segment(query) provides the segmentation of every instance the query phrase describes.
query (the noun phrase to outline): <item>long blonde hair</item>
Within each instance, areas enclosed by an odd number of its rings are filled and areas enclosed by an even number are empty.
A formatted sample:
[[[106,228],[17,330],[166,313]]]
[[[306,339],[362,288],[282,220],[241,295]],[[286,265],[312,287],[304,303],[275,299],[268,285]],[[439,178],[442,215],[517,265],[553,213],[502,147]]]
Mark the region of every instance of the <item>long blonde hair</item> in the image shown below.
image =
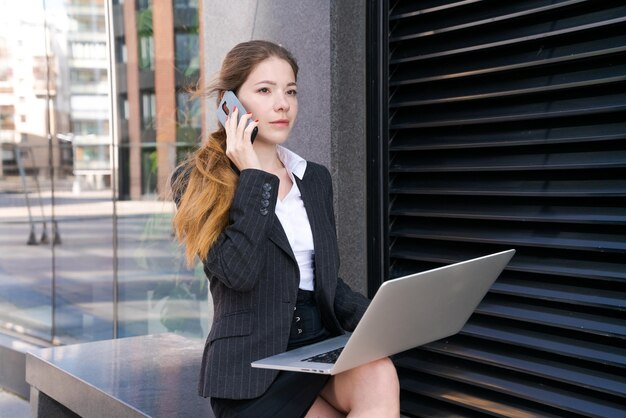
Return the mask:
[[[188,265],[192,266],[197,255],[204,262],[209,251],[228,224],[229,212],[238,182],[238,174],[226,154],[226,134],[224,128],[220,125],[219,129],[209,135],[208,140],[186,159],[176,171],[177,175],[172,182],[172,192],[178,202],[178,209],[173,219],[173,226],[177,238],[185,247],[185,257]],[[261,62],[272,57],[283,59],[290,64],[297,80],[298,65],[291,53],[281,46],[271,42],[256,40],[238,44],[227,53],[217,77],[199,95],[206,96],[216,95],[218,104],[225,91],[231,90],[236,93],[256,66]]]

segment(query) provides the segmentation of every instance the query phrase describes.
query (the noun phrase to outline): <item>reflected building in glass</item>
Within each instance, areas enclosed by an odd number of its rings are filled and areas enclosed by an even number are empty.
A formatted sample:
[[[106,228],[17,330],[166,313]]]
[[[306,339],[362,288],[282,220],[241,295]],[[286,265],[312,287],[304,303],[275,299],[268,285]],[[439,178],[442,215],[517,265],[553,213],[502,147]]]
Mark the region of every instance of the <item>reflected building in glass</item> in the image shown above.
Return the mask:
[[[196,86],[200,70],[198,11],[197,0],[180,0],[159,2],[159,7],[153,7],[151,0],[139,0],[135,2],[114,2],[113,11],[115,55],[117,109],[119,116],[119,160],[120,164],[119,193],[120,199],[136,199],[166,191],[168,178],[176,164],[190,148],[198,143],[201,133],[201,116],[199,103],[191,98],[188,92]]]
[[[107,41],[104,0],[73,0],[66,3],[66,11],[69,24],[68,33],[68,58],[70,106],[70,128],[67,134],[74,147],[74,190],[101,190],[110,189],[111,173],[109,95]]]
[[[197,1],[163,1],[155,8],[150,0],[139,0],[135,2],[114,2],[112,12],[115,79],[115,109],[117,113],[118,209],[116,219],[118,235],[117,252],[126,256],[118,257],[117,269],[119,290],[118,315],[119,335],[139,335],[163,329],[200,336],[205,333],[206,321],[200,319],[200,311],[206,311],[207,284],[201,267],[189,272],[185,269],[181,251],[172,236],[171,219],[174,209],[167,197],[169,178],[178,161],[199,142],[202,128],[199,104],[186,93],[198,83],[200,57]],[[140,214],[124,211],[141,206]]]

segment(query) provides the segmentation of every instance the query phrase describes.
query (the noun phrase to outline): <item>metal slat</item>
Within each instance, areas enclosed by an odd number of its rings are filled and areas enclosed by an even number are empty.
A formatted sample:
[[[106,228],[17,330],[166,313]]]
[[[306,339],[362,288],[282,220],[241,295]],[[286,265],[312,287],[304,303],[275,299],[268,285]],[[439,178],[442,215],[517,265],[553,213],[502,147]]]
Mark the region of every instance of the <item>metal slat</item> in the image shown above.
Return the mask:
[[[445,196],[449,195],[473,197],[478,196],[534,197],[590,198],[609,197],[626,197],[626,180],[614,179],[565,180],[558,178],[553,179],[547,178],[545,180],[494,178],[482,180],[474,178],[465,181],[458,179],[449,179],[441,180],[436,178],[429,181],[416,178],[402,178],[394,177],[389,191],[394,194],[426,195]]]
[[[488,51],[495,54],[496,50],[511,47],[518,47],[526,44],[550,41],[558,39],[582,36],[589,32],[604,32],[622,28],[626,21],[626,17],[620,17],[612,19],[548,32],[543,32],[538,34],[503,40],[453,49],[448,49],[436,52],[398,58],[393,57],[400,54],[395,51],[389,61],[390,65],[410,63],[414,64],[433,59],[440,59],[446,57],[465,55],[479,52],[483,53]]]
[[[597,207],[563,206],[551,203],[549,209],[544,205],[537,204],[533,205],[515,204],[511,202],[499,202],[491,200],[484,203],[480,201],[469,204],[465,201],[456,201],[449,199],[423,201],[417,202],[413,199],[403,198],[396,200],[390,213],[393,216],[405,216],[423,218],[447,218],[456,219],[510,221],[567,224],[588,224],[626,226],[626,210],[621,207]]]
[[[626,293],[622,292],[593,289],[593,293],[589,293],[589,288],[582,289],[577,287],[551,284],[542,285],[541,283],[535,283],[519,280],[510,280],[502,279],[493,285],[490,291],[493,294],[499,294],[535,300],[539,301],[542,300],[567,304],[620,311],[626,311]]]
[[[507,77],[513,73],[518,73],[522,78],[532,74],[540,74],[558,71],[566,72],[588,68],[598,68],[610,66],[612,62],[623,60],[623,52],[618,52],[624,48],[626,36],[616,34],[612,37],[589,40],[583,38],[576,43],[568,43],[549,45],[529,45],[523,48],[517,48],[509,50],[501,54],[470,54],[471,59],[457,59],[453,56],[423,62],[416,65],[412,63],[398,64],[392,67],[390,82],[409,80],[419,81],[422,87],[434,87],[441,83],[465,80],[470,83],[477,79],[488,77],[496,78]]]
[[[517,78],[516,85],[525,85],[521,88],[503,91],[504,82],[498,86],[496,91],[488,91],[487,86],[474,83],[470,86],[463,83],[458,86],[454,86],[454,92],[448,92],[442,86],[438,93],[441,97],[417,100],[402,99],[406,97],[414,97],[411,91],[406,88],[401,97],[394,95],[390,104],[390,109],[397,109],[405,107],[413,107],[452,104],[459,104],[481,100],[506,99],[522,99],[528,96],[533,96],[551,94],[554,98],[559,93],[567,92],[569,95],[574,90],[609,87],[626,81],[626,76],[621,75],[612,77],[599,78],[558,84],[551,75],[535,78],[533,85],[538,83],[539,87],[529,87],[530,80]],[[465,93],[463,87],[471,87],[471,91]],[[429,92],[421,92],[422,97],[426,96]],[[621,71],[617,68],[610,70]],[[545,85],[548,81],[550,85]]]
[[[442,134],[436,135],[431,133],[425,134],[403,135],[396,134],[389,148],[391,152],[411,151],[451,150],[458,149],[467,150],[475,148],[487,149],[494,148],[511,148],[544,145],[542,146],[571,145],[588,145],[591,149],[625,140],[626,136],[624,133],[587,136],[582,132],[577,136],[568,136],[564,135],[558,136],[552,132],[550,137],[546,139],[546,131],[529,130],[521,134],[512,133],[507,131],[498,131],[494,131],[480,135],[469,133],[458,137]],[[612,130],[613,126],[603,126],[604,131]],[[581,126],[577,129],[583,130],[588,127]],[[419,141],[415,140],[419,136]]]
[[[612,168],[621,168],[626,170],[626,150],[612,150],[608,149],[604,151],[570,152],[541,151],[531,154],[516,153],[512,155],[483,152],[478,155],[469,152],[461,153],[448,152],[443,154],[427,153],[422,152],[417,155],[411,152],[405,152],[397,156],[390,165],[389,170],[393,173],[419,173],[442,172],[474,172],[485,171],[489,172],[508,171],[517,172],[527,170],[536,171],[540,169],[544,171],[553,170],[602,170]]]
[[[529,348],[575,359],[579,359],[593,363],[605,364],[614,367],[626,368],[626,356],[623,348],[612,345],[603,344],[596,339],[592,342],[587,340],[560,335],[557,330],[549,327],[536,328],[532,330],[522,327],[516,323],[506,326],[491,319],[473,317],[464,327],[460,334],[513,345],[525,348]]]
[[[440,418],[484,418],[484,415],[464,408],[439,401],[435,399],[417,395],[403,390],[401,393],[401,401],[400,405],[401,413],[410,413],[410,417],[429,417],[436,416]]]
[[[401,358],[395,363],[404,368],[420,371],[423,373],[454,380],[463,383],[467,383],[509,395],[561,409],[576,414],[609,417],[616,417],[623,413],[624,405],[599,398],[595,398],[579,392],[573,392],[557,386],[553,386],[544,381],[540,386],[536,380],[527,379],[504,371],[502,376],[484,371],[484,367],[477,367],[467,362],[461,363],[454,361],[448,361],[444,363],[437,361],[438,357],[430,356],[423,360],[414,356]]]
[[[483,86],[476,83],[469,87],[451,87],[447,93],[442,87],[437,93],[430,93],[427,89],[420,93],[421,100],[407,100],[411,95],[411,89],[406,89],[400,98],[399,93],[393,96],[389,105],[393,112],[394,124],[403,123],[407,118],[418,120],[433,117],[428,114],[436,110],[440,119],[478,119],[488,117],[498,117],[510,115],[523,115],[536,113],[539,108],[543,112],[550,110],[559,112],[574,111],[583,108],[595,107],[606,108],[623,105],[626,88],[626,77],[622,75],[607,78],[585,79],[579,82],[560,84],[558,80],[546,75],[532,81],[519,79],[514,83],[509,83],[514,89],[509,91],[503,82],[499,87],[500,91],[494,91],[494,86]],[[618,74],[626,66],[616,65],[614,69]],[[534,84],[543,84],[535,89]],[[545,105],[547,100],[549,107]]]
[[[477,225],[471,226],[462,225],[450,226],[446,224],[431,222],[427,225],[422,224],[416,225],[402,225],[397,219],[390,231],[390,236],[438,240],[448,240],[456,242],[483,243],[497,244],[514,248],[518,246],[526,246],[584,251],[622,254],[626,253],[626,242],[620,234],[574,232],[550,229],[535,230],[513,229],[506,225],[496,226]]]
[[[460,406],[470,410],[496,417],[534,418],[539,417],[553,418],[560,417],[547,407],[540,405],[521,404],[511,397],[497,397],[484,390],[474,388],[470,386],[444,380],[432,375],[418,374],[401,368],[399,375],[401,387],[406,391],[411,392],[453,405]],[[414,409],[406,411],[421,416],[419,405]],[[435,415],[422,415],[424,416],[439,416]]]
[[[541,357],[541,352],[530,354],[522,352],[517,348],[509,345],[485,345],[483,341],[475,339],[458,337],[450,339],[437,341],[424,346],[422,350],[432,351],[441,355],[451,355],[477,363],[506,368],[525,374],[531,374],[535,376],[573,385],[583,384],[585,388],[617,396],[626,396],[626,377],[622,374],[623,370],[618,370],[616,374],[599,371],[595,368],[582,367],[578,364],[571,364]]]
[[[485,0],[463,0],[461,1],[448,2],[440,5],[434,6],[427,5],[427,2],[413,3],[397,3],[393,8],[389,15],[389,19],[390,21],[429,14],[449,10],[453,10],[457,8],[479,3],[485,3]],[[407,7],[412,11],[398,11],[403,7]],[[420,7],[418,10],[412,10],[416,5]],[[420,8],[425,6],[427,8]]]
[[[626,46],[605,49],[554,57],[539,59],[506,65],[492,66],[475,70],[452,73],[446,72],[425,77],[401,78],[403,72],[395,72],[389,83],[389,87],[396,87],[410,85],[419,87],[420,84],[426,84],[436,82],[455,80],[461,80],[472,83],[474,78],[487,77],[496,77],[504,74],[511,73],[525,74],[532,73],[544,72],[555,67],[570,70],[585,63],[591,63],[597,66],[604,60],[610,59],[616,57],[621,58],[626,51]],[[414,69],[419,72],[420,67]]]
[[[565,329],[584,333],[620,339],[626,342],[626,321],[622,318],[615,318],[593,314],[575,312],[574,316],[570,310],[558,309],[526,303],[510,301],[510,297],[500,301],[490,293],[479,305],[475,312],[484,315],[501,318],[509,318],[529,323],[549,326],[555,328]]]
[[[566,277],[573,281],[578,278],[597,284],[586,290],[591,293],[596,288],[616,285],[623,286],[626,282],[626,270],[621,262],[621,256],[617,255],[613,262],[583,259],[581,253],[577,253],[577,263],[571,263],[571,258],[558,258],[553,255],[527,255],[530,251],[536,249],[520,248],[516,256],[507,266],[507,271],[536,275]],[[481,256],[489,252],[493,253],[509,248],[504,246],[498,246],[480,253],[451,250],[455,243],[414,240],[398,240],[391,252],[391,257],[398,261],[411,261],[425,263],[429,266],[418,270],[414,265],[402,266],[394,263],[394,269],[399,272],[390,277],[398,277],[416,272]],[[421,248],[416,252],[415,247]]]
[[[587,0],[570,0],[558,3],[532,9],[528,9],[513,13],[499,15],[493,12],[495,16],[483,19],[473,20],[452,26],[448,26],[417,33],[413,33],[406,35],[398,35],[390,36],[389,41],[391,43],[419,38],[429,38],[437,35],[448,34],[452,32],[476,29],[484,30],[490,25],[500,25],[505,24],[514,25],[520,23],[515,20],[524,19],[531,19],[536,22],[540,19],[545,19],[552,16],[556,12],[564,12],[568,9],[578,6],[585,6],[590,7],[597,6]],[[415,17],[417,15],[408,13],[409,14],[399,15],[392,14],[389,21],[404,19],[411,17]],[[396,26],[394,33],[400,32]],[[437,11],[446,10],[447,9],[441,9]],[[549,16],[542,16],[548,14]]]
[[[390,129],[396,130],[405,129],[450,127],[454,127],[472,125],[487,125],[507,123],[518,123],[523,122],[527,124],[532,124],[550,119],[556,121],[558,119],[568,119],[587,118],[591,116],[599,117],[609,114],[624,113],[626,110],[626,105],[615,104],[598,107],[584,107],[573,109],[544,112],[539,112],[527,111],[521,114],[512,112],[508,114],[475,116],[473,117],[454,115],[449,115],[444,119],[415,122],[390,123]],[[621,97],[617,96],[613,98],[616,102]],[[498,111],[502,112],[502,108]]]

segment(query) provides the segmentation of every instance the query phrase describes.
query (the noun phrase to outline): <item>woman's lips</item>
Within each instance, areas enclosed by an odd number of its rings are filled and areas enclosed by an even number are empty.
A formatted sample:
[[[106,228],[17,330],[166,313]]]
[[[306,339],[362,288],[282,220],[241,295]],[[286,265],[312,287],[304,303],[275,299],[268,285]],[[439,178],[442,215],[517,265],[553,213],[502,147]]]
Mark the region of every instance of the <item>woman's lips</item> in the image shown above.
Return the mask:
[[[269,123],[273,125],[275,126],[284,127],[290,126],[289,125],[289,120],[285,119],[278,119],[280,120],[276,120]]]

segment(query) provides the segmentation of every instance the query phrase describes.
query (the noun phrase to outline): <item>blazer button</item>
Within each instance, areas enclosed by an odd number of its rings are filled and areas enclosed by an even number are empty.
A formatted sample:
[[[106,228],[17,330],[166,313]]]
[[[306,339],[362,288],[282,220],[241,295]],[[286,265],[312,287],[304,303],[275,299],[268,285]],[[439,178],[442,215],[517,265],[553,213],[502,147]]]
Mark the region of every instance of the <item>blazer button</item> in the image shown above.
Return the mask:
[[[264,191],[268,192],[271,191],[272,187],[269,183],[264,183],[262,187]]]
[[[261,215],[265,216],[269,213],[267,208],[261,208],[260,211]]]
[[[298,329],[298,334],[300,334],[304,331],[302,329]]]
[[[298,322],[302,319],[300,317],[295,317],[295,322]]]
[[[265,199],[269,199],[271,196],[269,192],[268,191],[264,191],[262,194],[262,198]]]
[[[265,199],[262,199],[261,202],[261,204],[263,208],[267,208],[270,204],[269,200]]]

